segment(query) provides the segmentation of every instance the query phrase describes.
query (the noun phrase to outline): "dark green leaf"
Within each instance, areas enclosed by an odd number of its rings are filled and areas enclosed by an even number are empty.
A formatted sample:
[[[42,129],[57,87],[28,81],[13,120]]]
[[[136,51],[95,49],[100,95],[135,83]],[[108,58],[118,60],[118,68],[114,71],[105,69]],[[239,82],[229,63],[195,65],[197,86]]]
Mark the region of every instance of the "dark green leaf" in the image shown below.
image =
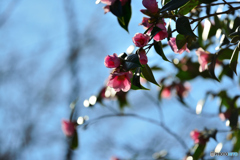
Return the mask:
[[[182,6],[178,12],[178,14],[182,15],[186,15],[187,14],[194,8],[199,4],[199,0],[191,0],[188,2],[183,6]]]
[[[225,59],[230,59],[233,53],[233,50],[231,49],[226,48],[228,49],[221,49],[217,54],[217,59],[221,61]]]
[[[206,146],[205,144],[195,144],[195,147],[194,145],[193,150],[194,152],[192,156],[194,160],[199,160],[204,154],[204,150]]]
[[[200,0],[200,4],[201,3],[209,4],[216,1],[218,0]]]
[[[189,0],[172,0],[169,2],[165,5],[164,5],[160,11],[161,12],[169,11],[177,9],[187,3]]]
[[[159,71],[164,70],[162,68],[157,66],[155,66],[151,67],[151,70],[154,71]]]
[[[190,25],[188,18],[183,16],[183,17],[178,18],[176,24],[176,28],[177,32],[183,35],[187,35],[195,37],[197,37],[193,32]]]
[[[180,50],[187,42],[187,40],[185,36],[181,34],[179,34],[176,36],[176,40],[177,48]]]
[[[240,36],[236,36],[231,39],[231,43],[235,43],[239,41],[240,40]]]
[[[117,17],[122,17],[123,16],[123,12],[121,2],[118,0],[116,1],[111,5],[110,6],[110,11]]]
[[[138,90],[138,89],[149,90],[147,88],[143,87],[140,83],[141,68],[142,67],[138,67],[135,72],[133,76],[132,81],[131,89]]]
[[[165,55],[162,48],[162,44],[161,41],[157,42],[158,41],[154,41],[154,48],[157,53],[161,56],[163,60],[170,62]]]
[[[231,115],[229,119],[230,123],[230,125],[233,129],[237,127],[238,121],[238,116],[239,114],[237,110],[235,108],[234,111],[231,112]]]
[[[230,43],[230,42],[226,36],[225,35],[221,35],[225,37],[224,38],[220,46],[221,47],[225,45]]]
[[[233,79],[234,72],[232,71],[228,65],[223,65],[223,69],[219,76],[219,80],[221,81],[222,77],[225,75],[232,79]]]
[[[142,71],[142,73],[145,79],[154,84],[155,84],[160,87],[158,83],[156,81],[152,72],[151,68],[146,64],[143,68]]]
[[[126,57],[124,63],[123,61],[123,65],[122,69],[125,71],[128,71],[132,69],[134,69],[141,66],[140,61],[139,63],[139,58],[137,54],[132,54],[128,56],[127,55],[127,59]]]
[[[236,130],[233,134],[235,135],[233,136],[237,139],[236,140],[234,143],[233,149],[232,152],[239,152],[240,148],[240,130]]]
[[[220,82],[216,76],[215,73],[215,68],[217,57],[217,55],[214,55],[210,64],[208,67],[209,74],[216,80],[219,82]]]
[[[238,57],[240,49],[239,48],[239,44],[234,50],[232,56],[230,60],[230,64],[229,65],[230,67],[235,73],[237,76],[237,71],[236,70],[238,61]]]
[[[230,34],[229,37],[231,38],[236,37],[240,37],[240,33],[238,32],[234,32]]]
[[[72,138],[71,136],[70,143],[70,148],[73,149],[73,150],[78,148],[78,135],[76,129]]]
[[[130,0],[123,6],[122,7],[122,14],[123,12],[122,16],[116,16],[118,17],[118,21],[121,27],[127,31],[128,33],[128,27],[131,17],[132,13],[131,8],[131,0]]]

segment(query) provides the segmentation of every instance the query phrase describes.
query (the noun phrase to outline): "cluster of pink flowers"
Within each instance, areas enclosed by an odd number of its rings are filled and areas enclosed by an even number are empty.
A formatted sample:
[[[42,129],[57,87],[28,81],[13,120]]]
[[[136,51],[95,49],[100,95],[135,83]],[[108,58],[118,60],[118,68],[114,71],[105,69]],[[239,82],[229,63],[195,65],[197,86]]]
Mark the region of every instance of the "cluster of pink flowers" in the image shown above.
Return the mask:
[[[101,4],[102,3],[107,5],[103,8],[104,10],[105,15],[107,12],[110,12],[110,6],[114,4],[116,1],[117,0],[101,0]],[[128,0],[120,0],[122,6],[124,6]]]
[[[176,89],[176,92],[179,97],[186,97],[188,93],[191,88],[189,83],[177,83],[179,84],[174,84],[164,87],[161,93],[161,97],[164,98],[170,98],[171,96],[171,91],[174,89]]]
[[[180,49],[178,49],[176,42],[176,38],[171,37],[169,41],[168,40],[168,45],[170,45],[170,46],[173,51],[174,52],[180,54],[181,54],[185,51],[188,51],[186,52],[190,53],[190,51],[187,47],[187,44],[186,44]]]
[[[69,137],[73,136],[76,129],[76,123],[72,122],[68,120],[62,120],[62,130],[65,135]]]
[[[191,137],[194,141],[194,143],[199,144],[206,144],[206,143],[209,139],[210,138],[205,138],[202,134],[202,133],[195,129],[196,130],[191,131],[190,135]]]
[[[210,59],[209,54],[210,56],[209,52],[205,51],[201,48],[200,47],[197,51],[196,49],[196,55],[198,56],[198,60],[200,65],[199,70],[199,72],[203,72],[204,70],[208,69],[208,64],[210,61]]]
[[[106,67],[111,68],[115,68],[113,72],[110,75],[107,84],[107,86],[114,88],[115,91],[118,92],[122,90],[122,91],[127,92],[131,87],[131,83],[132,73],[131,71],[125,72],[121,71],[119,68],[121,64],[121,60],[117,55],[115,52],[112,56],[110,55],[106,56],[104,63]]]

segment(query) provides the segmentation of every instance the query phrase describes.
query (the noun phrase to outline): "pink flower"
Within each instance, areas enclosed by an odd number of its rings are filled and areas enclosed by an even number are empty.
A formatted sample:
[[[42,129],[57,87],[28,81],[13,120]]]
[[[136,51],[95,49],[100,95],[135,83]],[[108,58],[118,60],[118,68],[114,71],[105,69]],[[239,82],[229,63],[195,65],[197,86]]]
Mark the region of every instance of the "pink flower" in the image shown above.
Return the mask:
[[[168,34],[166,28],[165,29],[159,32],[155,35],[153,39],[158,42],[168,37]]]
[[[164,87],[161,93],[161,97],[164,98],[170,98],[171,96],[171,86],[167,86],[169,87]]]
[[[196,130],[191,131],[190,135],[191,137],[194,141],[194,143],[195,143],[198,144],[196,143],[201,144],[206,144],[206,143],[209,139],[209,137],[204,137],[202,134],[202,133],[195,129]]]
[[[106,56],[104,62],[105,66],[108,68],[116,68],[121,64],[121,60],[120,59],[115,52],[112,56],[110,55]]]
[[[196,50],[196,55],[198,56],[198,60],[200,65],[199,70],[199,72],[203,72],[204,70],[208,69],[209,55],[210,55],[209,52],[204,51],[202,48],[198,48],[198,50]]]
[[[123,6],[130,0],[120,0],[122,6]]]
[[[107,5],[111,5],[117,0],[101,0],[101,2]]]
[[[114,156],[112,156],[110,160],[120,160],[120,159]]]
[[[105,5],[107,6],[103,7],[104,11],[104,15],[105,14],[109,12],[110,12],[110,6],[109,5]]]
[[[107,12],[110,12],[110,6],[114,4],[112,3],[115,3],[116,0],[101,0],[102,4],[103,3],[107,5],[103,8],[104,10],[105,15]],[[122,6],[124,6],[128,1],[129,0],[120,0]]]
[[[195,143],[199,143],[199,138],[201,134],[198,130],[194,129],[196,130],[191,131],[190,135],[192,139],[193,139]]]
[[[187,96],[188,93],[191,88],[189,83],[184,83],[186,84],[180,83],[176,85],[176,91],[178,96],[183,97]]]
[[[168,34],[165,26],[166,24],[164,20],[162,18],[156,25],[157,27],[161,29],[161,31],[160,31],[152,38],[156,41],[160,41],[168,37]],[[150,28],[147,33],[149,35],[151,35],[151,32],[153,28],[152,24],[149,24],[149,18],[143,17],[142,23],[139,25],[143,25],[145,29],[146,29]]]
[[[130,78],[132,78],[132,73],[131,71],[127,72],[118,72],[116,69],[114,72],[110,74],[109,79],[107,85],[108,86],[114,88],[115,91],[118,92],[122,90],[122,91],[127,92],[131,87],[131,83]]]
[[[63,132],[65,135],[70,137],[71,135],[72,137],[75,131],[75,124],[73,122],[66,120],[62,120],[62,128]]]
[[[138,55],[139,59],[141,64],[143,65],[147,64],[148,60],[146,53],[144,49],[140,49]]]
[[[138,25],[143,25],[145,29],[147,29],[152,25],[148,23],[150,22],[148,22],[150,18],[143,17],[142,21],[143,22]]]
[[[220,112],[219,116],[222,121],[226,121],[225,120],[230,118],[231,114],[230,110],[225,111],[227,112],[221,113]]]
[[[140,33],[136,33],[132,39],[134,44],[138,47],[143,47],[147,45],[150,38],[148,35]]]
[[[186,44],[180,49],[177,48],[176,39],[177,38],[172,38],[172,36],[168,42],[168,46],[169,44],[170,46],[175,53],[177,53],[181,54],[185,51],[187,51],[189,54],[190,50],[187,48],[187,44]]]
[[[157,0],[143,0],[142,3],[145,8],[147,8],[147,10],[154,14],[158,13],[158,9],[159,11],[158,6],[158,2],[155,1]]]

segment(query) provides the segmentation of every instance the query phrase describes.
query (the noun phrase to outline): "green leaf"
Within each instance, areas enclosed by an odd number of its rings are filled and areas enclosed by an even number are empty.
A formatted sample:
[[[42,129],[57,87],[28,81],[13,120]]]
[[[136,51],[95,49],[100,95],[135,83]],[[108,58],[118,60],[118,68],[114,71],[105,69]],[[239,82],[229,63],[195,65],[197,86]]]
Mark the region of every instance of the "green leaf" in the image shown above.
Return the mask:
[[[230,34],[229,37],[232,38],[236,37],[240,37],[240,33],[238,32],[234,32]]]
[[[237,110],[235,108],[232,112],[231,110],[231,115],[229,119],[230,123],[230,125],[233,129],[237,127],[238,122],[238,118],[239,114]]]
[[[187,3],[189,0],[172,0],[169,2],[165,5],[164,5],[160,11],[161,12],[169,11],[177,9]]]
[[[128,33],[128,27],[131,17],[132,13],[131,8],[131,0],[130,0],[123,6],[122,7],[122,16],[116,16],[118,17],[118,21],[121,27],[127,31]]]
[[[230,60],[230,64],[229,65],[230,67],[235,73],[237,76],[237,71],[236,71],[238,60],[239,51],[240,51],[239,47],[240,43],[238,45],[234,50],[232,56]]]
[[[235,43],[239,41],[240,40],[240,36],[236,36],[231,39],[231,43]]]
[[[191,0],[188,2],[183,6],[182,6],[178,12],[178,14],[182,15],[186,15],[187,14],[190,12],[191,12],[192,9],[196,7],[199,3],[199,0]]]
[[[76,129],[72,138],[71,136],[70,143],[70,148],[73,149],[73,150],[78,148],[78,135]]]
[[[150,90],[146,88],[141,85],[140,82],[141,68],[142,67],[138,67],[135,72],[133,76],[132,81],[131,89],[138,90],[139,89],[148,90]]]
[[[218,0],[200,0],[200,4],[201,3],[209,4],[216,1]]]
[[[170,62],[165,55],[162,48],[162,44],[161,41],[157,42],[158,41],[154,41],[154,48],[157,53],[161,56],[163,60]]]
[[[193,32],[190,25],[188,18],[183,16],[183,17],[178,18],[176,24],[176,28],[177,32],[183,35],[188,35],[193,37],[197,37]]]
[[[194,152],[192,156],[194,160],[197,160],[201,158],[204,154],[204,150],[206,146],[205,144],[195,144],[195,147],[194,145],[193,150]]]
[[[128,56],[127,56],[124,61],[123,63],[123,67],[121,68],[125,71],[128,71],[132,69],[134,69],[141,66],[140,61],[139,63],[139,58],[137,54],[132,54]]]
[[[142,69],[142,73],[145,79],[154,84],[155,84],[160,87],[160,86],[156,81],[152,72],[151,68],[146,64]]]
[[[110,11],[117,17],[122,17],[123,15],[123,11],[121,3],[119,0],[115,1],[111,6],[110,4]]]
[[[216,76],[215,73],[214,69],[215,70],[216,61],[217,59],[217,55],[215,54],[212,59],[211,63],[210,64],[208,67],[209,74],[216,80],[219,82],[220,82]]]
[[[233,53],[233,50],[228,48],[226,49],[221,49],[217,54],[217,59],[221,61],[226,59],[230,59]]]
[[[232,79],[233,79],[234,72],[233,74],[233,72],[228,65],[223,65],[223,69],[219,76],[219,80],[221,81],[222,77],[225,75]]]
[[[187,43],[187,39],[184,35],[180,34],[179,34],[176,36],[176,40],[177,48],[180,49]]]
[[[236,140],[234,143],[233,149],[232,152],[239,152],[240,148],[240,130],[236,130],[234,133],[234,138],[235,136]]]

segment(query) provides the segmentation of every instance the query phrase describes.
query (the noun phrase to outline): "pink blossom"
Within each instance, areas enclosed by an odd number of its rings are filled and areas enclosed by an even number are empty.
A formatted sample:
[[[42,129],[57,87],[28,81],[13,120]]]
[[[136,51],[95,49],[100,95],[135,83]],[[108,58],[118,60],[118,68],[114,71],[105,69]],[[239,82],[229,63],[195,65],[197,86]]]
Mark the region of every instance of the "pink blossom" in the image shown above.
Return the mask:
[[[122,6],[123,6],[130,0],[120,0]]]
[[[131,71],[127,72],[120,72],[116,70],[114,72],[110,74],[108,81],[107,86],[114,88],[115,91],[118,92],[122,90],[122,91],[127,92],[131,87],[131,83],[130,78],[132,77],[132,73]]]
[[[164,87],[161,93],[161,97],[164,98],[170,98],[171,96],[171,88],[169,85],[168,87]]]
[[[190,135],[191,137],[194,141],[194,143],[195,143],[198,144],[196,143],[201,144],[206,144],[206,143],[209,139],[209,137],[204,137],[201,132],[200,132],[196,129],[192,131],[191,131]]]
[[[166,24],[164,20],[162,18],[161,21],[160,19],[156,25],[157,27],[161,29],[162,30],[158,32],[153,38],[155,41],[160,41],[168,37],[168,34],[165,26]],[[147,33],[149,35],[151,35],[151,31],[153,30],[152,24],[149,24],[149,18],[143,17],[142,23],[139,25],[143,25],[145,29],[146,29],[150,28]]]
[[[103,7],[104,11],[105,14],[109,12],[110,12],[110,5],[105,5],[107,6]]]
[[[184,83],[186,84],[180,83],[176,85],[176,91],[178,96],[183,97],[187,96],[188,93],[191,88],[189,83]]]
[[[101,0],[101,2],[107,5],[111,5],[117,0]]]
[[[198,130],[194,129],[196,130],[191,131],[190,135],[192,139],[193,139],[195,143],[199,143],[199,138],[201,134]]]
[[[67,136],[73,136],[74,132],[75,132],[75,124],[73,122],[66,120],[62,120],[62,127],[63,133]]]
[[[120,59],[115,52],[112,56],[110,55],[106,56],[105,59],[104,63],[106,67],[111,68],[116,68],[121,64],[121,60]]]
[[[143,25],[145,29],[149,29],[147,28],[151,27],[151,23],[150,25],[149,22],[148,22],[150,18],[144,17],[143,17],[142,21],[143,22],[138,25]]]
[[[112,156],[110,160],[120,160],[120,159],[114,156]]]
[[[141,64],[143,65],[147,64],[148,60],[146,53],[144,49],[140,49],[138,54],[139,58]]]
[[[158,13],[158,9],[159,11],[158,6],[158,2],[155,1],[157,0],[143,0],[142,3],[145,8],[147,8],[147,10],[154,14]]]
[[[198,50],[196,50],[196,55],[198,56],[198,60],[200,65],[199,70],[199,72],[203,72],[204,70],[208,69],[209,55],[210,55],[209,52],[204,51],[202,48],[198,48]]]
[[[189,54],[190,50],[187,48],[187,44],[186,44],[180,49],[177,48],[176,39],[176,38],[171,37],[169,41],[168,40],[168,45],[170,45],[170,46],[175,53],[177,53],[181,54],[185,51],[187,51]]]
[[[226,121],[225,120],[230,118],[231,114],[230,110],[225,111],[227,112],[221,113],[220,112],[219,116],[222,121]]]
[[[165,29],[159,32],[155,35],[153,39],[158,42],[168,37],[168,34],[166,28]]]
[[[140,33],[136,33],[132,39],[134,44],[138,47],[143,47],[147,45],[150,38],[148,35]]]

